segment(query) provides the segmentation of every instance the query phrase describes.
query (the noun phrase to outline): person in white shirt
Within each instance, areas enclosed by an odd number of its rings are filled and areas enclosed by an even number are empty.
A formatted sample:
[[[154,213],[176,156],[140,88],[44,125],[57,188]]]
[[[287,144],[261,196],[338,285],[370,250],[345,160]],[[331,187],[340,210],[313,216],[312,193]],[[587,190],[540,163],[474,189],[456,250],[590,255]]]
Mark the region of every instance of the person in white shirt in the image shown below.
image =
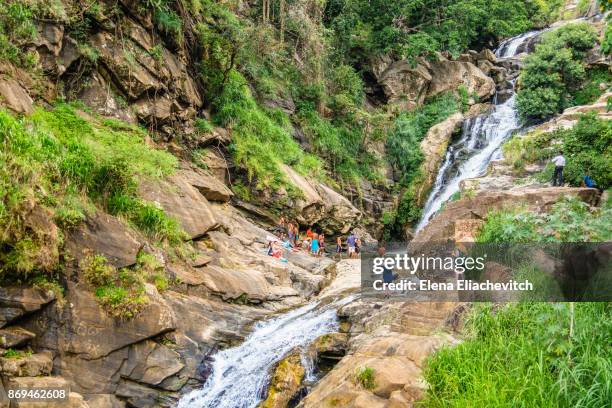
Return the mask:
[[[566,163],[566,160],[564,156],[562,151],[559,151],[559,154],[550,161],[555,164],[555,167],[553,175],[552,184],[554,186],[563,186],[563,170]]]

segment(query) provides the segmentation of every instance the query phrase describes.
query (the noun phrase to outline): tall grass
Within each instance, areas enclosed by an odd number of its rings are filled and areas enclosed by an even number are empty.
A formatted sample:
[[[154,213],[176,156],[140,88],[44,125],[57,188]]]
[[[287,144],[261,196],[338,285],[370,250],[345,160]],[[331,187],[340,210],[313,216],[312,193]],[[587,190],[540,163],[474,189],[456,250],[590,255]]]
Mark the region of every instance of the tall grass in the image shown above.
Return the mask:
[[[480,304],[473,307],[466,322],[466,340],[458,346],[441,349],[428,360],[424,375],[430,386],[423,407],[588,407],[597,408],[608,406],[612,398],[612,349],[609,344],[612,331],[612,306],[608,303],[579,303],[575,305],[573,336],[570,338],[570,325],[569,304],[529,303],[520,303],[501,306]]]
[[[73,227],[92,214],[97,206],[111,213],[125,217],[127,221],[155,238],[177,242],[183,237],[177,222],[167,217],[163,211],[137,198],[136,189],[139,179],[162,177],[172,173],[177,165],[176,158],[170,154],[150,147],[145,142],[146,133],[137,127],[110,120],[102,121],[78,112],[69,105],[61,104],[51,110],[37,109],[30,117],[18,118],[5,111],[0,111],[0,242],[0,273],[11,272],[27,273],[47,270],[55,265],[42,265],[37,254],[47,251],[57,253],[62,239],[50,243],[37,231],[28,226],[27,214],[35,207],[42,208],[61,229]]]

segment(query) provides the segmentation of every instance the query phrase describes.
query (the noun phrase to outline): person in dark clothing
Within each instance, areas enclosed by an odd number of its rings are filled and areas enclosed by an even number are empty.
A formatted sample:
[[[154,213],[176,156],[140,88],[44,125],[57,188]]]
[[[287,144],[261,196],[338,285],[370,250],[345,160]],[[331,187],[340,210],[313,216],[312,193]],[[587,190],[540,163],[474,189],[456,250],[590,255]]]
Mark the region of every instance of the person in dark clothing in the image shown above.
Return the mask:
[[[554,186],[563,186],[563,170],[566,163],[566,160],[564,156],[562,151],[559,151],[559,154],[550,161],[555,164],[555,167],[553,175],[552,184]]]

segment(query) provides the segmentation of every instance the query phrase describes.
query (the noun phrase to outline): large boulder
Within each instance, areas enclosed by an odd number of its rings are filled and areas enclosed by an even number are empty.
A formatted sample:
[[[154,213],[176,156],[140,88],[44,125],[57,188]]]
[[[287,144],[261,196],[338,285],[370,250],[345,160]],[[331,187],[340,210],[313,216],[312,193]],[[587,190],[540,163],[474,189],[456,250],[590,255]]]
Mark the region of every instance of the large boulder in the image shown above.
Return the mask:
[[[33,377],[45,375],[49,375],[53,366],[53,360],[51,352],[42,352],[38,353],[14,357],[0,357],[0,372],[3,376],[10,377]]]
[[[138,317],[130,320],[118,320],[108,316],[100,306],[95,297],[90,291],[73,284],[69,284],[67,295],[67,301],[70,306],[64,316],[65,323],[63,329],[58,332],[58,349],[66,353],[79,354],[81,358],[98,359],[107,355],[113,351],[172,330],[176,327],[176,315],[166,302],[158,293],[153,285],[146,284],[146,294],[149,300],[147,305]]]
[[[148,340],[130,346],[129,357],[121,369],[121,375],[134,381],[155,386],[159,385],[167,378],[178,373],[184,366],[179,353],[165,346]]]
[[[302,364],[300,352],[296,351],[281,360],[274,369],[271,381],[266,399],[258,406],[261,408],[282,408],[287,407],[290,400],[296,396],[301,387],[301,383],[305,374],[305,370]]]
[[[399,104],[404,110],[410,110],[421,105],[424,101],[428,94],[427,90],[432,79],[432,75],[428,68],[428,64],[425,61],[414,66],[403,59],[392,63],[377,76],[378,81],[382,88],[390,103],[394,103]]]
[[[199,356],[203,355],[220,345],[233,345],[242,340],[249,332],[249,325],[255,321],[267,315],[267,311],[237,304],[233,304],[182,294],[172,291],[167,291],[164,295],[168,303],[174,312],[182,318],[177,320],[177,330],[185,335],[189,340],[191,344],[196,344],[201,348]]]
[[[487,99],[495,93],[495,82],[476,66],[470,62],[458,61],[452,61],[443,59],[436,62],[431,62],[430,69],[432,79],[429,85],[427,96],[429,98],[447,92],[455,92],[460,86],[464,86],[470,96],[475,95],[480,99]]]
[[[9,109],[16,113],[31,113],[33,110],[33,100],[25,89],[15,80],[11,78],[0,78],[0,105]]]
[[[17,326],[14,326],[0,329],[0,347],[5,349],[9,348],[13,348],[21,346],[27,342],[35,337],[35,334],[29,331]]]
[[[237,300],[241,299],[245,301],[259,303],[269,298],[271,294],[271,289],[262,273],[256,270],[249,270],[231,269],[214,266],[208,266],[201,269],[201,273],[204,277],[204,284],[209,288],[211,292],[220,296],[225,300]]]
[[[105,256],[109,263],[118,268],[130,266],[135,264],[137,255],[143,244],[141,239],[122,222],[117,218],[98,211],[85,222],[67,233],[65,248],[66,252],[78,262],[86,257],[99,254]]]
[[[191,170],[186,169],[181,171],[181,173],[190,183],[194,187],[205,197],[210,201],[223,202],[228,202],[234,194],[224,183],[220,181],[207,171],[197,169]]]
[[[191,183],[188,177],[180,171],[178,173],[171,176],[166,180],[158,181],[148,181],[141,184],[139,188],[139,195],[146,200],[159,204],[165,211],[169,215],[177,219],[182,227],[192,240],[200,238],[212,229],[217,228],[218,224],[214,214],[208,201]]]
[[[300,198],[295,199],[292,207],[296,214],[298,222],[311,225],[320,220],[324,212],[324,201],[316,187],[316,183],[314,183],[299,174],[289,166],[285,165],[281,166],[289,182],[295,186],[302,194]]]
[[[151,56],[145,57],[145,52],[141,51],[133,42],[128,39],[119,40],[112,34],[108,32],[98,32],[90,38],[91,46],[96,50],[99,55],[98,61],[105,67],[105,73],[112,77],[114,83],[118,84],[123,92],[131,98],[136,99],[146,92],[161,90],[163,86],[162,82],[151,73],[147,67],[155,67],[155,61]]]
[[[323,184],[319,184],[317,188],[325,204],[325,212],[323,217],[317,224],[322,228],[323,232],[328,234],[337,233],[345,234],[349,231],[351,227],[357,223],[361,217],[361,212],[356,208],[352,204],[347,198]]]

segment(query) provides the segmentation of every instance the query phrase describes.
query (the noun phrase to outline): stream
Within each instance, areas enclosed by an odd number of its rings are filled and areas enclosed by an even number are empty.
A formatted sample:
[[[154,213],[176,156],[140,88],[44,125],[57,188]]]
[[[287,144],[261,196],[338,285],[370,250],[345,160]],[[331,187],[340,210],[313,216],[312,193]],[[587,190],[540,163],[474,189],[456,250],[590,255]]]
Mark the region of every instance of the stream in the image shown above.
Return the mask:
[[[493,96],[494,106],[491,112],[468,119],[464,122],[460,138],[449,146],[443,163],[440,168],[431,192],[424,206],[421,219],[417,225],[416,231],[421,230],[450,198],[456,193],[460,191],[460,183],[464,180],[477,177],[484,174],[490,162],[501,158],[501,145],[511,136],[513,132],[521,127],[516,108],[516,97],[514,89],[516,79],[511,79],[511,97],[498,103],[498,95]],[[526,44],[542,31],[530,31],[503,41],[495,51],[495,56],[501,59],[514,57],[519,54],[526,51]]]
[[[354,296],[346,296],[329,302],[321,301],[314,302],[273,318],[258,322],[243,343],[238,346],[221,351],[215,355],[211,374],[201,389],[195,390],[183,397],[178,404],[178,408],[255,408],[262,400],[269,382],[272,368],[278,361],[295,348],[305,348],[317,338],[325,334],[338,331],[339,325],[336,311],[340,307],[354,300]],[[312,367],[306,366],[311,369],[305,373],[305,378],[313,378]]]

